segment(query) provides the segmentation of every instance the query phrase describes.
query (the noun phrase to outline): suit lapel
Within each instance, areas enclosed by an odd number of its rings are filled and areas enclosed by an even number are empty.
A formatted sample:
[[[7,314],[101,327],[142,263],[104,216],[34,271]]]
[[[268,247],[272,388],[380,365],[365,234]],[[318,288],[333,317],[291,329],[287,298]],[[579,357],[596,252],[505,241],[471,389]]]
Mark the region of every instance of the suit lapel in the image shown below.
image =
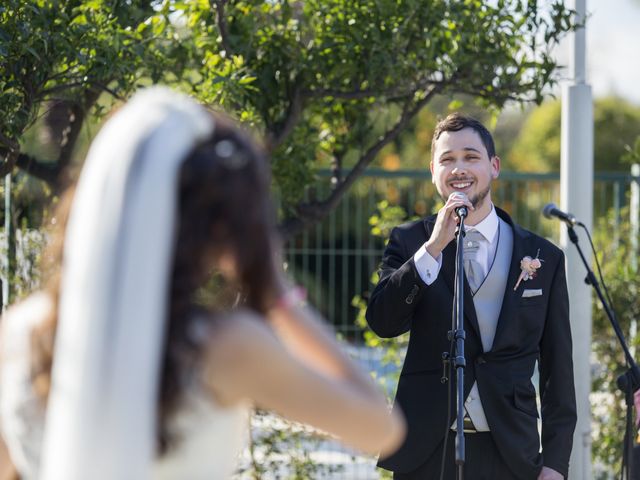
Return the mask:
[[[454,292],[456,243],[455,240],[448,244],[446,248],[442,251],[442,265],[439,274],[452,293]],[[470,326],[475,332],[478,338],[480,338],[480,331],[473,301],[473,297],[466,278],[464,280],[464,315]],[[430,236],[433,230],[435,219],[431,218],[425,221],[425,227],[427,231],[427,237]]]
[[[518,295],[518,291],[513,291],[521,272],[520,265],[520,260],[526,255],[525,251],[528,245],[527,239],[530,235],[518,226],[514,224],[510,217],[503,211],[496,209],[500,217],[511,226],[513,233],[513,247],[508,276],[502,305],[496,329],[492,350],[496,350],[502,336],[509,325],[509,321],[517,307]]]

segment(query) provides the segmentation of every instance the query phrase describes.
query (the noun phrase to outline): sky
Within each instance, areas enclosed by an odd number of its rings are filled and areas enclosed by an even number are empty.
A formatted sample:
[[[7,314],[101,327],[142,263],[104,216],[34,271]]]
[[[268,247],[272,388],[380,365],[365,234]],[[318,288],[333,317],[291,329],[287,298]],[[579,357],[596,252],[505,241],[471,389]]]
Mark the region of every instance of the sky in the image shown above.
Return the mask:
[[[587,81],[592,87],[594,96],[618,95],[640,106],[640,0],[587,0],[587,10],[590,15],[587,25]],[[567,65],[570,57],[569,41],[564,41],[558,48],[557,57],[560,63]]]

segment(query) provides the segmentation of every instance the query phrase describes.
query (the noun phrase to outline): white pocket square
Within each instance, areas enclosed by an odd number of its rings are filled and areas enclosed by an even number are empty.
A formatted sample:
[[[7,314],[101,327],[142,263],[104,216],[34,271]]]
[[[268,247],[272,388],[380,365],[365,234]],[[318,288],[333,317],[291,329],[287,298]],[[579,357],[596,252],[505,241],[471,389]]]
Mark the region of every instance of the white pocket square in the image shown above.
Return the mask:
[[[524,289],[522,294],[522,298],[528,298],[542,295],[542,289]]]

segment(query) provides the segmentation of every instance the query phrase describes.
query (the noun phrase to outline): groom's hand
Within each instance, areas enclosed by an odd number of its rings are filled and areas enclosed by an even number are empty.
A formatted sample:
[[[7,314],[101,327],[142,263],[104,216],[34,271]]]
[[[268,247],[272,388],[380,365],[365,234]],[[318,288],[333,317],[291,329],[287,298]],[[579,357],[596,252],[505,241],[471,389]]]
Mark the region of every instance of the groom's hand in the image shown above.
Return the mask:
[[[473,206],[465,194],[460,192],[453,192],[448,198],[445,204],[438,212],[433,232],[429,239],[425,244],[425,248],[432,258],[436,259],[442,251],[455,237],[455,230],[458,223],[458,219],[455,212],[456,208],[464,206],[473,211]]]
[[[562,480],[564,479],[563,475],[549,467],[544,466],[541,471],[539,475],[537,480]]]

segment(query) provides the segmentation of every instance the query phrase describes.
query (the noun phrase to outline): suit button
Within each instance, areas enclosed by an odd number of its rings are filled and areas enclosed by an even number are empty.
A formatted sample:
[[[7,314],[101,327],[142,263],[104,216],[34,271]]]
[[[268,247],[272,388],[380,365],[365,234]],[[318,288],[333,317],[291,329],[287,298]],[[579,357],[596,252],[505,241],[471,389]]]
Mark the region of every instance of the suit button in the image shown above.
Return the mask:
[[[477,365],[481,365],[486,363],[486,361],[483,356],[478,356],[476,359],[476,363]]]
[[[413,300],[414,300],[414,296],[412,295],[408,295],[410,296],[406,297],[405,302],[408,304],[412,304]]]

